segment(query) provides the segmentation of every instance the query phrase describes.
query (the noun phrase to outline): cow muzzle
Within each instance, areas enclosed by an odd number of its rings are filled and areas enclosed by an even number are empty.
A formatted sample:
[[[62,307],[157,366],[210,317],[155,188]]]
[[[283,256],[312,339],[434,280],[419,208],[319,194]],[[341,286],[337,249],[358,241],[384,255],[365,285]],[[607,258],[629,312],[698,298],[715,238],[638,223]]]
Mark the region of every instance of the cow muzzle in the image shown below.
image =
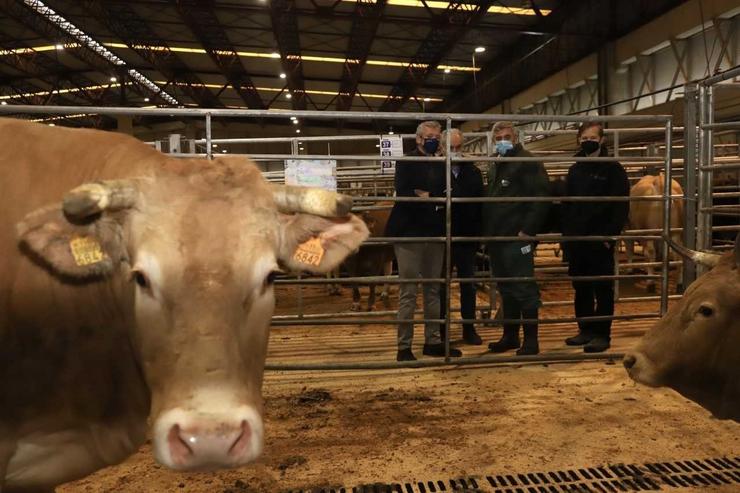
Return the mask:
[[[237,467],[255,460],[261,453],[263,445],[263,426],[261,416],[252,406],[240,406],[233,409],[215,413],[179,408],[172,409],[164,413],[156,420],[154,428],[154,447],[156,459],[165,466],[177,470],[208,470]]]
[[[638,383],[653,387],[657,387],[662,385],[659,381],[653,363],[645,355],[640,352],[632,352],[625,354],[623,361],[623,365],[631,379]]]

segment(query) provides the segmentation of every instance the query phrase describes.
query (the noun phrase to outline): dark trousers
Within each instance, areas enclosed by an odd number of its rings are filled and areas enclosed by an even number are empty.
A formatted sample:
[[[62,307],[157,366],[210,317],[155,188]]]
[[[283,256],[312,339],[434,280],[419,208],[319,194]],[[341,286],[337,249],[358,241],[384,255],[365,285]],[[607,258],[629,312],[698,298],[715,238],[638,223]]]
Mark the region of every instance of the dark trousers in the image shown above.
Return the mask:
[[[487,250],[490,258],[492,274],[496,277],[534,277],[534,253],[535,245],[529,242],[520,241],[512,242],[491,242],[487,244]],[[499,282],[497,286],[504,302],[507,298],[515,300],[522,310],[537,310],[541,305],[539,288],[535,280],[530,281]]]
[[[451,251],[451,262],[452,268],[456,270],[458,278],[473,278],[475,271],[475,257],[477,249],[477,244],[473,242],[467,242],[465,243],[453,243]],[[460,292],[461,314],[463,319],[472,320],[476,318],[476,292],[475,283],[471,282],[460,283]],[[441,285],[440,292],[441,318],[445,318],[447,305],[446,294],[446,289]],[[474,328],[473,323],[464,323],[463,328]],[[441,276],[444,277],[444,270]]]
[[[569,275],[577,276],[614,275],[614,242],[608,242],[608,246],[601,242],[577,242],[568,246],[569,262]],[[574,308],[576,317],[610,316],[614,314],[614,281],[580,281],[576,280],[572,282],[575,292]],[[578,323],[580,332],[589,335],[609,338],[612,323],[611,319],[602,321],[586,321]]]

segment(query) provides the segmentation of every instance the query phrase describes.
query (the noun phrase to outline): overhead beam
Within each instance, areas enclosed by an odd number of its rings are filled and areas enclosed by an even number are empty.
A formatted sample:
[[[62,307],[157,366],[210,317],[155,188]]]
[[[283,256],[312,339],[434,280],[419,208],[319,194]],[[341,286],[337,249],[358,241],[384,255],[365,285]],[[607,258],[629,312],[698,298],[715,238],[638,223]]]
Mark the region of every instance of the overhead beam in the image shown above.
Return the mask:
[[[416,96],[418,90],[424,83],[431,73],[437,70],[438,65],[470,28],[476,24],[487,13],[489,6],[494,2],[488,1],[480,1],[474,5],[461,1],[454,1],[449,3],[446,9],[441,14],[433,14],[431,29],[407,67],[396,82],[382,106],[380,111],[398,111],[411,96]]]
[[[247,106],[252,109],[264,109],[265,105],[235,49],[214,11],[214,3],[209,0],[173,0],[176,4],[179,13],[218,68]]]
[[[346,111],[351,109],[360,79],[368,58],[371,46],[375,37],[380,20],[386,4],[386,0],[358,0],[355,5],[352,26],[349,37],[346,59],[343,68],[336,108],[340,111]]]
[[[202,80],[190,70],[184,62],[174,53],[170,49],[166,42],[154,32],[145,19],[138,15],[128,2],[124,0],[107,0],[103,2],[96,0],[84,0],[85,10],[91,14],[118,38],[141,57],[149,63],[167,79],[174,79],[188,84],[181,87],[181,91],[201,107],[219,107],[223,106],[209,89],[202,87]],[[152,46],[158,46],[156,50],[149,49]]]
[[[643,24],[684,2],[686,0],[655,0],[648,2],[637,0],[619,0],[619,24],[613,26],[608,22],[594,22],[594,18],[602,18],[614,3],[610,0],[593,0],[589,2],[578,0],[562,0],[554,8],[551,14],[541,19],[532,28],[559,33],[537,39],[521,36],[501,50],[502,54],[488,61],[475,78],[471,77],[456,90],[460,97],[453,99],[449,98],[444,104],[435,106],[432,111],[469,112],[481,112],[489,110],[540,81],[596,51],[605,43],[636,29]],[[588,33],[592,39],[586,42],[582,36],[570,36],[570,32]]]
[[[57,43],[68,44],[72,47],[68,51],[82,62],[106,74],[119,74],[121,69],[126,68],[126,63],[76,27],[51,10],[41,0],[0,0],[0,10],[38,35],[43,38]],[[177,100],[162,90],[141,74],[128,72],[132,79],[134,89],[141,94],[150,96],[154,101],[163,104],[179,104]],[[63,19],[65,28],[60,24]]]
[[[304,111],[307,107],[307,100],[305,92],[305,82],[302,67],[300,43],[298,25],[295,6],[295,2],[287,0],[271,0],[270,5],[270,12],[274,34],[277,42],[282,66],[287,80],[287,86],[291,95],[291,102],[293,109]]]

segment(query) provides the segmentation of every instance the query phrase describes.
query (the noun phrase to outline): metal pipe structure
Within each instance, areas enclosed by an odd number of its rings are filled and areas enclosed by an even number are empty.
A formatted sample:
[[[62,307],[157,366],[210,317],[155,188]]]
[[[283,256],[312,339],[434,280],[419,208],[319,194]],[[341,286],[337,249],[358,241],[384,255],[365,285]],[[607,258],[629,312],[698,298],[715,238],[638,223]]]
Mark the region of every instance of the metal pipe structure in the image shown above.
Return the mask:
[[[664,175],[665,179],[664,191],[663,214],[662,268],[661,279],[661,293],[660,312],[661,316],[665,315],[668,308],[669,264],[670,260],[669,256],[670,252],[669,242],[670,238],[671,214],[671,192],[672,188],[671,163],[671,157],[672,121],[666,122],[665,135],[666,142]]]
[[[213,149],[211,135],[212,137],[212,127],[211,114],[207,113],[205,116],[205,124],[206,138],[205,140],[207,149],[206,150],[207,159],[213,159],[212,150]]]
[[[696,198],[697,188],[697,167],[696,163],[697,143],[697,121],[698,87],[694,82],[686,85],[684,93],[684,167],[684,195],[683,199],[684,213],[683,243],[688,249],[696,250],[697,202]],[[682,282],[684,287],[689,286],[696,278],[696,267],[694,263],[684,258],[683,263],[683,277]]]
[[[525,363],[566,363],[588,361],[609,361],[620,360],[624,358],[624,353],[577,354],[565,353],[551,353],[531,356],[489,356],[456,358],[453,362],[446,360],[422,360],[402,362],[380,362],[346,363],[286,364],[266,363],[266,370],[277,371],[309,371],[376,370],[406,368],[427,368],[447,366],[494,365],[498,364],[507,365],[514,363],[520,364]]]
[[[451,216],[452,202],[451,161],[452,120],[447,117],[446,122],[447,137],[445,140],[445,203],[445,233],[446,237],[445,242],[445,286],[442,288],[445,289],[445,335],[444,339],[445,353],[445,361],[449,362],[450,340],[451,292],[451,252],[452,244],[451,240],[452,236],[452,220]]]
[[[667,292],[669,260],[664,240],[663,275],[633,275],[533,277],[480,277],[460,278],[452,276],[451,249],[455,242],[512,241],[519,237],[456,237],[452,235],[451,208],[454,203],[479,202],[557,202],[561,201],[590,202],[630,201],[630,197],[569,197],[453,198],[451,188],[451,167],[455,162],[515,162],[546,163],[566,167],[575,162],[620,162],[636,166],[662,162],[666,167],[667,184],[676,165],[684,164],[682,160],[672,160],[670,146],[673,129],[671,117],[666,115],[638,115],[616,116],[592,115],[538,115],[536,119],[546,122],[618,122],[642,123],[649,122],[666,125],[655,130],[665,130],[667,149],[664,157],[625,156],[615,157],[580,157],[550,156],[526,158],[508,158],[489,155],[492,146],[490,131],[476,134],[486,138],[486,156],[451,156],[449,139],[444,157],[422,157],[396,156],[393,160],[413,162],[417,161],[445,163],[446,196],[437,198],[387,197],[355,197],[358,203],[379,201],[406,202],[431,202],[445,205],[445,235],[441,237],[403,238],[390,237],[369,239],[367,243],[444,242],[446,267],[440,277],[425,279],[395,279],[385,276],[340,278],[342,284],[421,283],[445,283],[447,313],[443,319],[410,319],[413,324],[445,323],[445,360],[411,362],[400,364],[396,362],[292,365],[268,365],[269,368],[287,370],[312,369],[360,369],[438,366],[449,364],[488,364],[505,362],[576,361],[622,357],[614,354],[589,355],[553,354],[536,356],[468,358],[449,360],[450,326],[471,322],[498,324],[510,322],[504,319],[486,318],[474,320],[452,319],[451,283],[491,281],[504,283],[534,280],[541,283],[558,283],[579,280],[662,279],[661,312],[601,317],[562,317],[537,320],[540,324],[572,323],[581,320],[628,320],[653,318],[665,312],[669,297]],[[195,143],[206,143],[206,157],[212,158],[214,143],[255,144],[257,139],[212,139],[211,118],[287,118],[293,115],[304,119],[327,120],[444,120],[448,132],[456,121],[471,120],[491,122],[504,119],[516,122],[532,122],[532,115],[455,114],[375,112],[299,111],[173,108],[161,109],[6,105],[0,107],[0,113],[73,114],[81,112],[111,115],[159,116],[206,118],[206,138]],[[330,319],[303,314],[302,285],[326,284],[337,280],[299,278],[294,280],[280,279],[275,283],[298,285],[299,294],[299,314],[289,318],[276,317],[273,321],[275,326],[382,324],[395,324],[403,320],[352,316]],[[539,243],[577,241],[599,241],[623,239],[666,240],[670,233],[670,207],[664,207],[664,226],[656,235],[626,234],[611,236],[583,236],[539,235],[528,238]],[[291,154],[251,154],[253,160],[326,159],[326,155],[299,154],[298,141],[332,142],[346,140],[357,140],[358,136],[279,138],[270,142],[291,142]],[[379,161],[382,157],[374,155],[332,155],[331,159],[342,161]],[[673,198],[669,185],[663,195],[632,200],[662,201],[668,206]],[[615,133],[654,131],[645,128],[606,129]],[[370,175],[366,173],[353,176],[346,174],[349,181]],[[378,136],[359,136],[370,139]]]
[[[288,118],[293,115],[303,119],[334,120],[439,120],[468,121],[466,120],[491,121],[505,120],[519,122],[532,120],[532,115],[506,114],[469,114],[376,112],[372,111],[354,112],[307,110],[272,110],[177,108],[104,107],[86,106],[68,106],[2,105],[0,109],[0,113],[7,114],[17,113],[70,115],[82,112],[89,114],[142,116],[202,117],[210,113],[213,117],[226,118]],[[550,122],[646,122],[664,123],[673,117],[669,115],[537,115],[537,121]]]
[[[712,86],[720,82],[736,77],[740,76],[740,66],[735,66],[737,67],[732,68],[708,78],[705,79],[700,82],[703,86]]]

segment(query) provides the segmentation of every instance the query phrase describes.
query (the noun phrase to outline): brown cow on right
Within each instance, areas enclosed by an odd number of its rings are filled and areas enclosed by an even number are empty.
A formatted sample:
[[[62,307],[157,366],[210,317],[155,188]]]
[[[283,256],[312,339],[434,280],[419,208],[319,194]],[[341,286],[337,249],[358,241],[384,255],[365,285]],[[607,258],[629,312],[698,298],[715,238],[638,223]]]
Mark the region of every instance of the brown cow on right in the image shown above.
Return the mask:
[[[698,279],[689,287],[681,300],[670,308],[666,314],[643,338],[633,351],[625,355],[623,363],[630,377],[637,382],[654,387],[667,386],[701,405],[718,418],[740,421],[740,310],[740,233],[735,241],[734,251],[721,256],[688,250],[677,245],[673,245],[679,252],[695,261],[714,268]]]

